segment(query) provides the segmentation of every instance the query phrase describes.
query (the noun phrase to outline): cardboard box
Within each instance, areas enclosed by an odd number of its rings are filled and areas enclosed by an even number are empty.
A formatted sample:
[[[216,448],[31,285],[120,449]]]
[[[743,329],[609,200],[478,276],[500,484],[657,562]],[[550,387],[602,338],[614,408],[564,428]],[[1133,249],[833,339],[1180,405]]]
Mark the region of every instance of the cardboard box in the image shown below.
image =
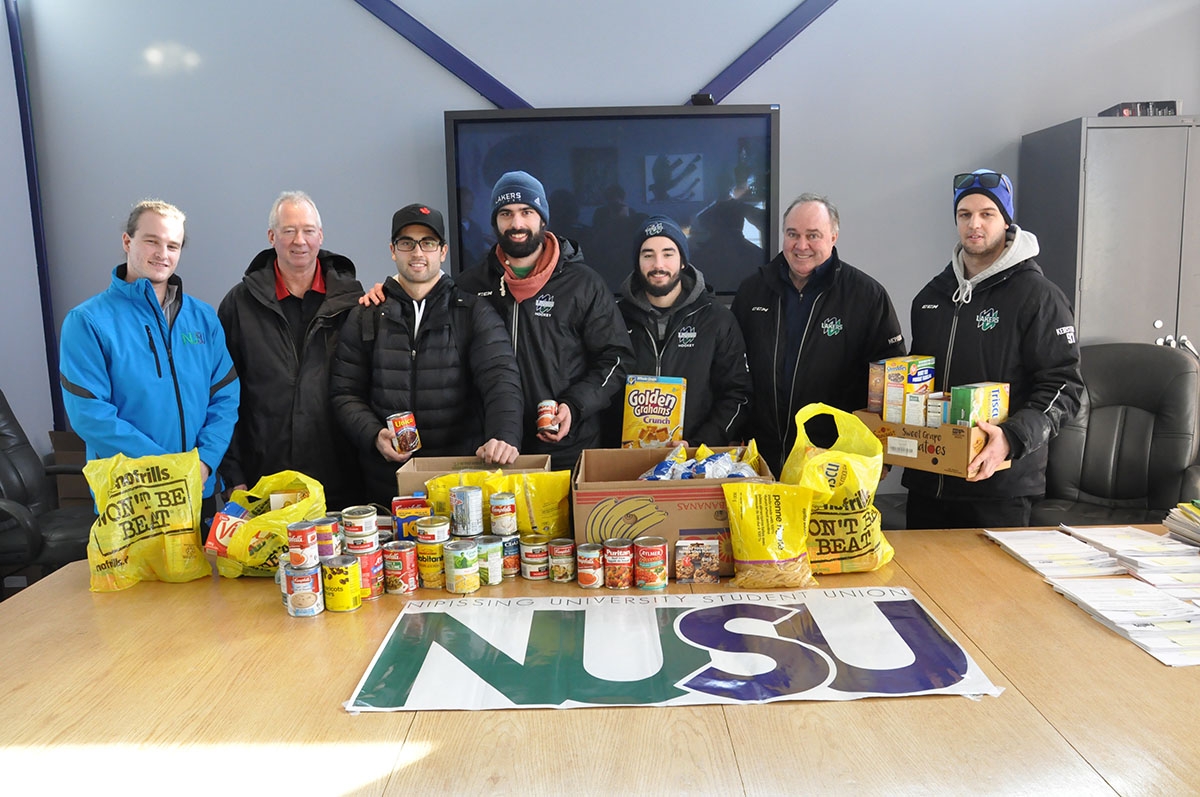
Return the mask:
[[[888,465],[905,467],[963,478],[967,476],[967,468],[970,462],[986,444],[987,436],[980,428],[947,424],[937,428],[892,423],[864,410],[854,412],[883,443],[883,462]],[[1004,461],[997,469],[1005,469],[1011,466],[1011,461]]]
[[[84,465],[86,461],[86,448],[84,442],[72,431],[49,431],[55,464],[66,465]],[[60,507],[77,506],[94,507],[94,501],[85,477],[81,474],[62,474],[55,477]]]
[[[929,394],[934,391],[934,371],[935,361],[932,356],[910,355],[905,357],[892,358],[885,361],[885,378],[883,408],[882,418],[891,422],[902,423],[907,403],[907,396],[911,393]]]
[[[732,575],[732,553],[729,544],[729,522],[722,485],[739,479],[698,479],[644,482],[637,477],[664,459],[668,452],[661,449],[588,449],[581,452],[573,478],[572,505],[576,542],[601,542],[607,536],[635,537],[644,534],[667,538],[671,560],[671,577],[674,578],[673,544],[680,538],[718,538],[721,542],[722,575]],[[775,481],[767,465],[760,462],[757,472],[764,481]],[[732,448],[714,448],[718,454]],[[689,457],[696,449],[688,449]]]
[[[499,469],[506,473],[550,471],[550,455],[519,455],[512,465],[501,468],[473,456],[451,457],[426,457],[414,456],[396,470],[397,486],[397,496],[412,495],[414,491],[425,491],[425,481],[433,478],[458,471],[493,471]]]

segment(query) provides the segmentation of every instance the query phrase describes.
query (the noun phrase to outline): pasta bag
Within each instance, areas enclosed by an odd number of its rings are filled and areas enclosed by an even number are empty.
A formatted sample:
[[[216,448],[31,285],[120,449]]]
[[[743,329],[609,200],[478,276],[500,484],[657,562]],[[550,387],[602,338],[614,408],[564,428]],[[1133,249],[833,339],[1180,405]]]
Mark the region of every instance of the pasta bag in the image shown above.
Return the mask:
[[[813,485],[788,485],[777,483],[735,482],[722,484],[729,515],[735,574],[732,586],[742,589],[766,589],[803,588],[817,585],[808,560],[808,528],[814,493],[823,497],[829,494],[824,479],[819,479]]]

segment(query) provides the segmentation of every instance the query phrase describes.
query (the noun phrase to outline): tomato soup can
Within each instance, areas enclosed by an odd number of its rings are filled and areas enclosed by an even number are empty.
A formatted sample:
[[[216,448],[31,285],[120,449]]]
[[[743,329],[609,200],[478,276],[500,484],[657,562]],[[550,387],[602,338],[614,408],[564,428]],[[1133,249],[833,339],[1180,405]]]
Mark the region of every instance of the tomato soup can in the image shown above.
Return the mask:
[[[415,524],[417,542],[440,543],[446,542],[449,538],[450,522],[448,517],[434,515],[429,517],[418,519]]]
[[[558,411],[558,403],[552,399],[548,399],[539,402],[537,406],[536,427],[539,432],[543,431],[554,432],[559,431],[559,424],[555,422]]]
[[[473,539],[456,539],[443,544],[443,554],[446,588],[449,592],[467,594],[477,591],[480,585],[477,542]]]
[[[569,538],[555,538],[548,543],[549,576],[551,581],[560,582],[569,582],[574,580],[576,575],[575,544],[574,540]]]
[[[503,579],[503,572],[504,548],[502,538],[496,535],[482,535],[476,539],[478,554],[479,577],[481,585],[492,586],[501,584]]]
[[[503,536],[518,533],[516,505],[514,493],[508,492],[491,493],[489,500],[490,508],[491,534]]]
[[[604,563],[604,576],[605,586],[611,589],[627,589],[631,587],[633,582],[633,564],[634,558],[633,541],[623,538],[614,538],[603,541]]]
[[[520,553],[519,534],[515,533],[501,535],[502,546],[503,550],[502,573],[504,577],[514,577],[520,574]]]
[[[665,537],[647,536],[634,539],[634,583],[638,589],[661,590],[666,588],[668,581],[668,545]]]
[[[287,525],[288,550],[288,564],[301,569],[316,567],[319,563],[319,551],[317,541],[316,525],[308,521],[301,521]]]
[[[330,612],[351,612],[362,606],[361,588],[361,573],[359,559],[352,555],[340,555],[321,559],[321,562],[325,607]]]
[[[417,541],[417,558],[418,572],[421,586],[425,588],[442,588],[445,584],[445,579],[443,563],[443,547],[445,543],[441,541],[435,542]]]
[[[397,453],[414,453],[422,447],[413,412],[406,412],[393,413],[386,419],[394,436],[393,445]]]
[[[392,594],[403,594],[415,592],[418,585],[418,577],[416,543],[410,540],[400,540],[387,543],[382,548],[384,567],[385,591]]]
[[[334,516],[327,516],[313,522],[316,531],[318,552],[319,558],[327,558],[340,555],[340,539],[338,533],[338,518]]]
[[[358,557],[360,568],[360,593],[363,601],[376,600],[384,594],[384,579],[382,550],[378,546],[372,550],[353,553]]]
[[[314,616],[324,611],[321,570],[319,566],[307,567],[297,567],[287,564],[284,569],[286,602],[288,614],[294,617],[305,617]]]
[[[482,507],[482,487],[468,485],[449,488],[452,513],[451,524],[451,534],[457,537],[474,537],[483,534]]]
[[[577,582],[581,588],[598,588],[604,584],[603,547],[597,543],[584,543],[577,546]]]

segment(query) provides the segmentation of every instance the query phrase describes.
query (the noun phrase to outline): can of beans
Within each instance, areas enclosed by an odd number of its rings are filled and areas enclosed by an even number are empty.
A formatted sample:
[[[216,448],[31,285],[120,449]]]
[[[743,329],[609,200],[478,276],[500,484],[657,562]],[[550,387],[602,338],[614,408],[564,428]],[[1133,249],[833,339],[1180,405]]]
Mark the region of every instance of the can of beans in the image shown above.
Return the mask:
[[[477,543],[474,539],[456,539],[444,544],[443,549],[446,589],[452,593],[466,594],[478,591],[480,584]]]
[[[288,551],[288,564],[296,568],[306,569],[318,566],[319,562],[319,553],[316,526],[310,521],[300,521],[287,525]]]
[[[386,543],[382,548],[384,569],[385,591],[392,594],[412,593],[417,589],[418,577],[416,544],[409,539]]]
[[[640,589],[661,590],[666,588],[668,581],[668,545],[665,537],[647,536],[634,539],[634,584]]]
[[[577,582],[581,588],[597,588],[603,585],[604,579],[603,548],[599,543],[584,543],[577,546]]]
[[[340,555],[340,543],[338,535],[338,518],[334,516],[327,516],[313,522],[316,533],[319,558],[326,558]]]
[[[450,521],[448,517],[436,515],[416,520],[415,527],[418,542],[443,543],[449,539]]]
[[[358,557],[361,572],[360,593],[363,601],[376,600],[384,594],[384,577],[382,551],[378,546],[369,551],[358,552],[353,555]]]
[[[500,535],[503,548],[502,572],[504,577],[516,577],[520,572],[520,553],[519,534],[515,533]]]
[[[502,538],[496,535],[482,535],[476,539],[478,555],[479,574],[481,586],[493,586],[501,584],[503,579],[503,543]]]
[[[627,589],[631,587],[633,582],[633,541],[623,538],[606,539],[603,544],[604,562],[604,574],[605,586],[611,589]]]
[[[491,525],[491,533],[502,536],[510,534],[516,534],[518,530],[515,496],[512,492],[496,492],[489,497]]]
[[[422,447],[413,412],[405,412],[393,413],[386,419],[394,436],[393,445],[397,453],[414,453]]]
[[[425,588],[442,588],[445,584],[445,579],[443,565],[443,541],[417,541],[417,560],[418,572],[421,586]]]
[[[294,617],[303,617],[314,616],[324,611],[320,566],[304,567],[295,567],[287,564],[284,570],[286,603],[288,614]]]
[[[548,399],[539,402],[537,406],[536,427],[538,431],[557,432],[559,429],[559,424],[555,421],[558,411],[558,403],[554,400]]]
[[[325,605],[326,610],[333,612],[347,612],[357,610],[362,605],[361,588],[361,573],[359,559],[352,555],[341,555],[322,559],[321,563]]]
[[[575,544],[574,540],[569,538],[555,538],[548,543],[548,552],[550,580],[557,582],[569,582],[574,580],[576,575]]]
[[[452,513],[451,524],[451,535],[458,537],[474,537],[483,534],[482,509],[482,487],[468,485],[449,488]]]

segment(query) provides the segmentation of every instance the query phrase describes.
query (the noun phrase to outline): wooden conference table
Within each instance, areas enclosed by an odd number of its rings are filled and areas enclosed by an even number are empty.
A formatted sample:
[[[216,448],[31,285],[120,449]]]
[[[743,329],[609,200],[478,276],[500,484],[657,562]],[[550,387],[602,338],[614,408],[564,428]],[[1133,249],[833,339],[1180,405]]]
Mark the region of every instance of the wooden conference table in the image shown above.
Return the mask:
[[[343,707],[403,603],[388,595],[350,614],[291,619],[271,581],[210,579],[179,585],[145,583],[119,594],[91,594],[86,563],[73,563],[0,604],[0,791],[8,793],[142,794],[290,792],[309,794],[930,794],[1185,794],[1200,791],[1200,669],[1167,667],[1094,621],[976,531],[891,531],[895,562],[874,573],[821,577],[821,587],[892,585],[910,588],[1004,692],[999,698],[947,696],[736,706],[347,714]],[[578,595],[578,587],[516,580],[491,594]],[[671,592],[726,590],[727,586],[671,584]]]

